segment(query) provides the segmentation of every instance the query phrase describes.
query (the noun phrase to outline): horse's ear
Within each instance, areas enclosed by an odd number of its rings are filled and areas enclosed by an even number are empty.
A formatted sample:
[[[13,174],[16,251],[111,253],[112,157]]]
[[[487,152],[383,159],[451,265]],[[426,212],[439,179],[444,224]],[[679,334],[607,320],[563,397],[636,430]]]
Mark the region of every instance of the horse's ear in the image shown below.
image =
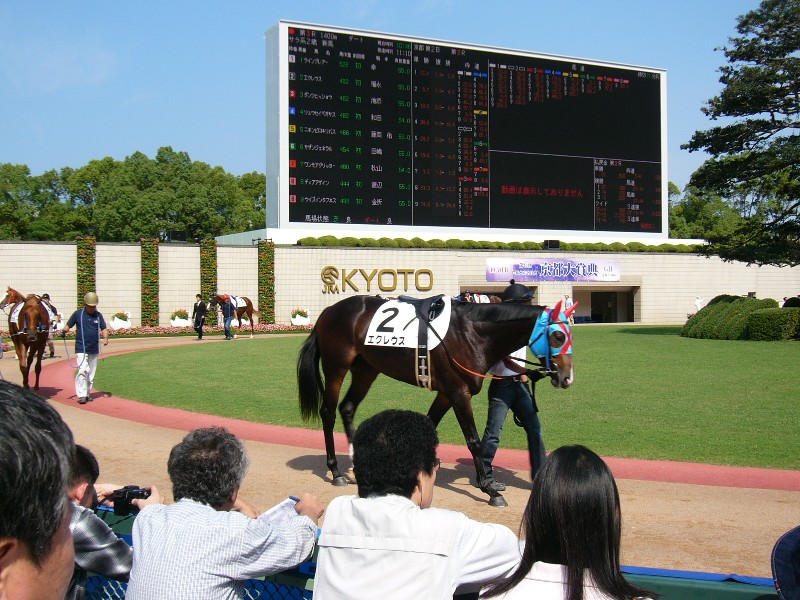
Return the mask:
[[[570,317],[570,316],[574,311],[578,305],[577,301],[573,303],[573,305],[568,308],[564,311],[565,316]]]
[[[555,306],[552,311],[552,314],[556,316],[557,317],[561,312],[562,301],[560,299],[559,301]]]

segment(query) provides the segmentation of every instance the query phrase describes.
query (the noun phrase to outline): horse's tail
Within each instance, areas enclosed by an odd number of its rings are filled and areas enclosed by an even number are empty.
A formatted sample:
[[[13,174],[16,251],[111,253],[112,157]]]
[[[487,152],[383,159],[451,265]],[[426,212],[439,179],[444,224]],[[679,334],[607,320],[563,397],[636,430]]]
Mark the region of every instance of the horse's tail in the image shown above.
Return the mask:
[[[323,397],[324,387],[319,364],[320,354],[317,339],[316,329],[313,329],[301,349],[297,364],[297,374],[301,417],[306,421],[318,419]]]
[[[261,312],[262,311],[253,309],[252,314],[257,317],[261,318]]]

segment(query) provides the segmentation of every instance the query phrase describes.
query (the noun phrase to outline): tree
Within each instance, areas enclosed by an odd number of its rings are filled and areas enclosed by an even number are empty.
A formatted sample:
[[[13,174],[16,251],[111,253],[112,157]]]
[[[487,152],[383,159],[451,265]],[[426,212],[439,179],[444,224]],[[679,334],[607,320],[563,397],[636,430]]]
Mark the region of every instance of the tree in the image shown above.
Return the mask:
[[[739,35],[729,39],[729,46],[722,48],[728,63],[720,69],[723,91],[708,101],[702,110],[713,122],[725,118],[725,123],[703,131],[697,131],[683,148],[693,151],[705,151],[712,156],[692,176],[690,184],[696,194],[711,202],[720,196],[743,217],[731,231],[709,233],[704,253],[718,255],[724,260],[736,260],[759,265],[795,266],[800,264],[800,90],[800,0],[763,0],[758,8],[738,17],[736,29]]]
[[[739,212],[716,194],[701,195],[688,185],[683,195],[670,183],[669,234],[670,238],[691,239],[699,239],[722,238],[729,236],[740,226],[743,220]]]

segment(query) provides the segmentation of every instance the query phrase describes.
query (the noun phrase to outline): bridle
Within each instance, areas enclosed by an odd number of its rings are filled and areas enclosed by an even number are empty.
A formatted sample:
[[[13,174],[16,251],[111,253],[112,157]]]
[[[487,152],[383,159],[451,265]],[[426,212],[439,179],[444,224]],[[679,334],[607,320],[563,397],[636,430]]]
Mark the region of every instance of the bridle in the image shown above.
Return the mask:
[[[572,337],[569,317],[577,306],[577,302],[563,312],[561,308],[561,300],[553,309],[545,308],[535,323],[529,342],[529,346],[534,356],[545,362],[545,373],[552,373],[551,366],[551,357],[572,354]],[[564,342],[557,346],[553,346],[551,340],[552,335],[561,332],[564,336]]]
[[[553,310],[545,308],[536,321],[528,345],[533,355],[540,359],[544,359],[545,364],[544,368],[539,364],[523,359],[514,360],[530,365],[535,369],[541,371],[545,376],[556,374],[557,370],[551,369],[550,357],[559,355],[572,354],[572,336],[570,326],[569,317],[578,305],[577,301],[565,311],[561,311],[561,300]],[[444,341],[432,327],[430,328],[439,340],[449,360],[462,370],[469,374],[483,379],[500,380],[505,378],[497,376],[478,373],[460,364],[450,353]],[[549,336],[559,331],[563,332],[565,336],[565,342],[559,346],[552,346]]]

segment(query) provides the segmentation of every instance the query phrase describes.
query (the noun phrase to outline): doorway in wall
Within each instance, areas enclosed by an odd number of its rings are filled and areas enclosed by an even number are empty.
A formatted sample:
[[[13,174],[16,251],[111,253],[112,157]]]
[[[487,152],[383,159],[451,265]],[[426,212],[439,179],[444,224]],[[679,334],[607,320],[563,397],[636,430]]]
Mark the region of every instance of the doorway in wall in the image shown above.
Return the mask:
[[[601,323],[634,322],[634,295],[633,290],[620,290],[618,291],[591,291],[590,295],[591,311],[590,322]]]

